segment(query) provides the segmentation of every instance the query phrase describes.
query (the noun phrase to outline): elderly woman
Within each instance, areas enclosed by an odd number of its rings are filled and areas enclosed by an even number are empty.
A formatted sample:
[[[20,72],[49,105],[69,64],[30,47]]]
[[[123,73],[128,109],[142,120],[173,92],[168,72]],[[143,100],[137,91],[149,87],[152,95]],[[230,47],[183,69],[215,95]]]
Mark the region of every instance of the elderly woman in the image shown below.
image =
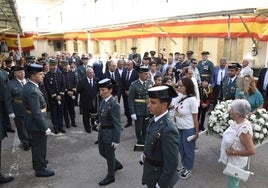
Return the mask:
[[[233,120],[233,121],[228,128],[223,134],[223,137],[221,145],[221,152],[219,162],[222,162],[227,165],[227,161],[236,166],[241,168],[245,168],[248,162],[248,156],[255,154],[255,147],[252,140],[253,132],[250,122],[246,119],[246,115],[250,112],[251,107],[248,101],[244,99],[236,99],[231,103],[231,108],[229,112],[230,116]],[[227,188],[239,188],[239,180],[233,177],[227,175]]]
[[[177,100],[173,100],[174,109],[174,120],[178,128],[179,132],[179,154],[180,152],[182,166],[179,168],[177,170],[180,175],[180,178],[185,179],[189,178],[192,174],[193,164],[194,166],[195,151],[194,153],[195,147],[195,141],[198,137],[199,130],[198,115],[198,108],[199,104],[196,98],[194,88],[194,84],[190,78],[183,78],[178,81],[178,89],[179,95]],[[193,139],[188,142],[187,137],[195,135]]]
[[[245,76],[238,79],[237,84],[237,88],[235,96],[237,98],[243,98],[247,100],[250,104],[251,108],[250,112],[251,114],[256,112],[258,109],[263,108],[263,106],[264,100],[262,95],[256,87],[256,83],[254,77],[249,75]]]

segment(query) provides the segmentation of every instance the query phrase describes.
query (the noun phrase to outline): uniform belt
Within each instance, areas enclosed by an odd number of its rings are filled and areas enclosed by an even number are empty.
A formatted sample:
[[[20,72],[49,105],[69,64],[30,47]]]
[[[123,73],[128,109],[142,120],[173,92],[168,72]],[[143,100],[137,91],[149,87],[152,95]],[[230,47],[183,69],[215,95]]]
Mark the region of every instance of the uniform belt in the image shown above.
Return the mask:
[[[14,102],[19,103],[23,103],[23,101],[18,99],[13,99]]]
[[[134,102],[141,103],[148,103],[148,99],[135,99]]]
[[[163,161],[161,161],[150,159],[146,157],[144,158],[145,160],[145,162],[153,166],[159,167],[163,167]]]
[[[42,114],[43,113],[47,111],[47,110],[48,109],[44,108],[42,109],[41,110]],[[30,110],[26,110],[26,113],[31,114],[32,112]]]
[[[111,126],[107,126],[101,125],[101,129],[113,129],[115,127]]]

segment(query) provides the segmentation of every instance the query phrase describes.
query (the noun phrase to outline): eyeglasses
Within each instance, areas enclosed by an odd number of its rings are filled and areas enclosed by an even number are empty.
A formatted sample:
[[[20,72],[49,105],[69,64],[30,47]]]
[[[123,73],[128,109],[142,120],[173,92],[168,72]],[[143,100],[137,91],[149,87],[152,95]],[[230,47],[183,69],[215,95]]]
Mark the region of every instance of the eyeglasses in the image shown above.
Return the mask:
[[[197,64],[197,62],[192,62],[193,64]]]

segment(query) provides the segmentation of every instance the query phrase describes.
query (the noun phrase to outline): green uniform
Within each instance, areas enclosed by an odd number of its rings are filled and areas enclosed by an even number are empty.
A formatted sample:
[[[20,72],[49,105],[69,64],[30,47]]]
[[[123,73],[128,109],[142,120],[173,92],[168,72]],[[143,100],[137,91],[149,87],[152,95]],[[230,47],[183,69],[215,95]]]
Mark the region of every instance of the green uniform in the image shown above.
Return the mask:
[[[178,180],[178,173],[177,173],[179,146],[178,148],[179,142],[179,134],[177,128],[168,117],[168,113],[155,122],[153,118],[150,122],[146,131],[145,144],[144,154],[145,156],[143,174],[142,179],[142,183],[147,185],[150,188],[155,188],[157,183],[162,188],[173,187]]]
[[[208,60],[204,62],[203,61],[199,61],[197,67],[199,71],[201,78],[202,79],[203,77],[207,77],[209,80],[210,85],[212,83],[212,79],[214,70],[214,64],[210,61]]]
[[[135,121],[135,131],[137,140],[137,144],[144,144],[145,135],[146,129],[148,122],[149,111],[147,106],[148,102],[148,92],[147,90],[152,87],[152,82],[149,80],[145,81],[145,86],[142,84],[140,79],[137,80],[132,82],[129,89],[128,102],[130,113],[131,115],[136,114],[137,118]]]
[[[45,171],[46,167],[46,161],[47,141],[47,137],[44,132],[48,129],[48,124],[46,118],[46,107],[47,105],[43,96],[43,93],[39,90],[38,86],[33,83],[34,82],[29,81],[23,88],[22,93],[22,99],[25,106],[26,112],[25,120],[28,129],[31,133],[32,139],[31,141],[33,166],[36,172],[40,172]]]
[[[115,178],[114,177],[115,170],[117,166],[121,165],[115,157],[115,150],[112,146],[112,142],[120,144],[121,125],[120,106],[118,102],[112,97],[110,97],[106,103],[104,99],[103,99],[100,105],[99,111],[98,114],[99,118],[100,128],[98,136],[98,141],[99,151],[100,155],[104,157],[107,161],[108,167],[108,173],[107,177]]]
[[[25,108],[22,99],[22,95],[21,97],[23,86],[21,82],[20,84],[20,81],[16,79],[12,79],[7,83],[6,96],[6,105],[7,113],[10,114],[14,113],[15,115],[14,121],[17,128],[17,130],[18,136],[22,144],[29,145],[29,138],[25,123]]]

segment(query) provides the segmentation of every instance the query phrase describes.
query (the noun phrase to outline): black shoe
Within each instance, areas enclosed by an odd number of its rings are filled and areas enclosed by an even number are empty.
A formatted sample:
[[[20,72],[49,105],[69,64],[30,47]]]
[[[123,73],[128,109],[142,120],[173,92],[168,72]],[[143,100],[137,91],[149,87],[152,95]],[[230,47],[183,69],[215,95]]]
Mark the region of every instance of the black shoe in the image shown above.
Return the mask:
[[[38,177],[49,177],[55,175],[54,171],[46,170],[42,171],[36,171],[35,176]]]
[[[70,124],[66,124],[66,128],[70,128]]]
[[[129,125],[129,123],[125,125],[125,128],[132,126],[131,122]]]
[[[73,127],[77,127],[77,126],[74,122],[72,125]]]
[[[0,184],[8,183],[9,182],[15,179],[13,178],[15,177],[10,176],[4,177],[6,176],[1,175],[0,178]]]
[[[26,152],[27,151],[30,149],[30,146],[27,144],[23,144],[23,148]]]
[[[101,186],[107,185],[114,182],[115,180],[115,178],[113,177],[107,177],[100,182],[99,183],[100,187]]]
[[[59,132],[63,133],[67,133],[66,132],[62,127],[61,129],[60,127]]]
[[[91,133],[91,128],[88,128],[84,130],[87,131],[85,132]]]
[[[98,144],[98,140],[93,143],[97,145]]]
[[[123,166],[122,164],[118,162],[117,164],[116,162],[115,171],[120,170],[124,167]]]
[[[59,132],[59,130],[55,129],[54,130],[54,134],[58,134]]]
[[[12,128],[6,128],[6,131],[12,133],[14,133],[16,131]]]

